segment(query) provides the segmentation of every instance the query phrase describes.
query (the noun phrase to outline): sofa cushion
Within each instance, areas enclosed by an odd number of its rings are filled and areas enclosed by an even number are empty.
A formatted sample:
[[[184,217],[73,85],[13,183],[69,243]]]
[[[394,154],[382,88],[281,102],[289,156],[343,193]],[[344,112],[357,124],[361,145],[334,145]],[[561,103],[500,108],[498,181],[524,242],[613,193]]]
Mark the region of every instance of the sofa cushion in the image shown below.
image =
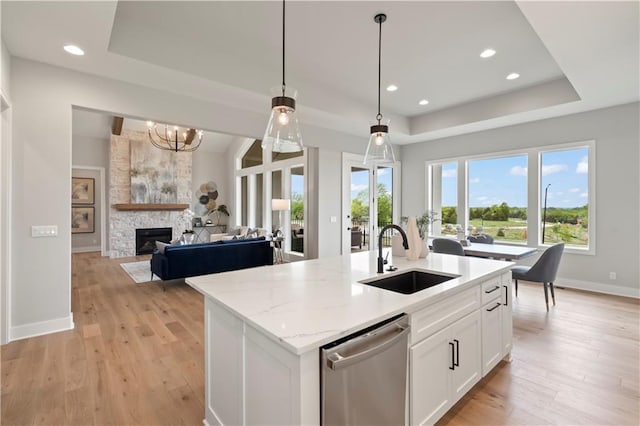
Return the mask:
[[[159,252],[163,254],[165,253],[165,249],[166,247],[174,245],[174,243],[165,243],[160,241],[156,241],[156,247]]]

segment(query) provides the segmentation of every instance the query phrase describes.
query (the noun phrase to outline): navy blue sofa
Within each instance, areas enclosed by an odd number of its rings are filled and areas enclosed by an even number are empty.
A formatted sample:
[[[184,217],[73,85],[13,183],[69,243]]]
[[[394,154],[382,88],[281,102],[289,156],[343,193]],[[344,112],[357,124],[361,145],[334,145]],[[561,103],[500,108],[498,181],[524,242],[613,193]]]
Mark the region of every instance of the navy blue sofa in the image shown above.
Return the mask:
[[[151,272],[163,280],[169,280],[229,271],[273,264],[273,249],[270,242],[261,237],[256,239],[220,241],[208,243],[169,246],[165,247],[164,254],[156,250],[152,253],[151,264]]]

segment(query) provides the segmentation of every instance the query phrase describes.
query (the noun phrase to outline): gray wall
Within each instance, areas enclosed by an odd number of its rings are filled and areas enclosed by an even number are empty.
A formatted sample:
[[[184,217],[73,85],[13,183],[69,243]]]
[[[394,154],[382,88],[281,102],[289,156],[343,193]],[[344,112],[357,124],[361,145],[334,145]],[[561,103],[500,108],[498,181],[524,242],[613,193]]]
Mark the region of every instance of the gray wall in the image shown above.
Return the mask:
[[[107,234],[109,229],[108,222],[108,217],[102,217],[101,211],[102,203],[102,193],[103,187],[107,190],[107,184],[109,181],[109,139],[98,138],[73,134],[72,139],[72,166],[78,166],[101,167],[105,169],[105,182],[101,181],[99,170],[90,169],[76,168],[72,170],[72,177],[90,177],[95,179],[95,233],[72,234],[72,252],[100,251],[101,243],[104,238],[108,242],[108,235],[102,235],[102,222],[105,221],[105,227]],[[77,120],[75,112],[73,118],[74,122]]]
[[[13,134],[12,142],[13,156],[12,209],[14,234],[11,239],[13,268],[11,325],[14,338],[68,328],[72,324],[70,296],[71,276],[70,188],[72,149],[72,110],[74,106],[126,116],[148,118],[157,121],[184,123],[217,132],[257,138],[261,137],[268,118],[268,109],[262,114],[233,107],[68,70],[19,58],[12,58]],[[306,144],[335,151],[345,150],[362,154],[366,147],[366,137],[358,138],[303,124],[302,129]],[[339,228],[330,225],[328,218],[333,210],[331,204],[339,204],[341,188],[334,179],[336,187],[323,189],[326,199],[320,202],[318,235],[336,239],[324,253],[339,253]],[[56,238],[31,238],[30,231],[31,225],[57,225],[60,233]],[[33,197],[28,191],[38,187],[38,197]],[[38,258],[39,267],[34,269],[31,261]],[[328,165],[338,171],[340,166],[329,161]],[[47,206],[47,215],[42,214],[42,205]]]
[[[226,153],[222,152],[211,152],[206,151],[201,148],[193,153],[192,160],[192,183],[193,199],[191,203],[193,211],[198,203],[196,193],[199,189],[201,184],[211,181],[216,182],[218,189],[218,197],[216,201],[217,205],[225,204],[230,209],[229,203],[230,197],[230,190],[228,183],[227,175],[230,171],[226,158]],[[221,222],[227,221],[227,217],[221,216]],[[211,218],[215,222],[216,218],[213,214]]]
[[[402,212],[425,210],[425,161],[511,150],[590,140],[596,140],[595,159],[596,163],[596,256],[565,253],[559,273],[565,285],[629,295],[640,296],[639,269],[640,251],[638,245],[640,238],[640,205],[637,185],[640,181],[638,162],[639,154],[639,104],[635,103],[578,114],[416,144],[404,146],[402,153],[402,179],[403,183]],[[617,281],[609,280],[609,272],[617,272]],[[536,259],[529,259],[529,264]]]

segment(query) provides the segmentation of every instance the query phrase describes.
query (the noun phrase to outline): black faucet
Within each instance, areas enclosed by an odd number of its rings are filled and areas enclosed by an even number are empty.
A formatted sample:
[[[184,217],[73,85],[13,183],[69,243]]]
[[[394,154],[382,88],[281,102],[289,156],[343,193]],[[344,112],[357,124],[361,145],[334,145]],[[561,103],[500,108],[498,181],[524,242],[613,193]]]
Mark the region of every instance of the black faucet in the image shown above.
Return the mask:
[[[402,237],[403,241],[404,250],[408,250],[409,248],[407,237],[405,233],[401,227],[395,224],[391,224],[383,227],[379,234],[378,241],[378,248],[377,269],[377,273],[383,273],[384,269],[383,264],[384,264],[382,256],[382,239],[384,232],[388,229],[394,228],[399,231]]]

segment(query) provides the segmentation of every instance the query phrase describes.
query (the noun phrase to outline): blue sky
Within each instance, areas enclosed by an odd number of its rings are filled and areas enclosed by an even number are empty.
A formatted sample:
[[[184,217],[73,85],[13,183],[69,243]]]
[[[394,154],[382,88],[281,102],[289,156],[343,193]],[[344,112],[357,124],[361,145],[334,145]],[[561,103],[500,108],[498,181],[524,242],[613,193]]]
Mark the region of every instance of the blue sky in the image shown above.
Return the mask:
[[[361,171],[352,171],[351,176],[351,197],[352,199],[356,198],[359,192],[368,188],[369,170],[363,170]],[[390,194],[392,191],[392,169],[388,168],[378,168],[378,183],[383,183]]]
[[[469,203],[471,207],[483,207],[506,202],[509,206],[520,207],[527,207],[527,156],[515,156],[511,157],[469,161]],[[541,170],[542,198],[544,197],[544,188],[550,183],[547,201],[548,207],[576,207],[586,205],[588,201],[587,147],[568,150],[547,152],[542,154]],[[451,206],[456,205],[456,169],[456,163],[445,163],[443,167],[443,206]]]

